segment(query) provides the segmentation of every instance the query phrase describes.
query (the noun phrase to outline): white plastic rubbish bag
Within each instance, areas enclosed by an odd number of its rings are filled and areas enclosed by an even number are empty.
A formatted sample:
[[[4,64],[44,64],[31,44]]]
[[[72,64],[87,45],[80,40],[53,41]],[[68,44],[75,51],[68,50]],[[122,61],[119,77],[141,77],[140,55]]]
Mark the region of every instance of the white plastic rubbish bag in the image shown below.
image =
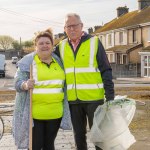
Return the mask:
[[[117,96],[113,102],[112,100],[109,104],[105,103],[104,105],[100,105],[96,110],[94,114],[93,125],[90,132],[90,138],[93,143],[104,150],[127,150],[135,141],[134,137],[130,132],[128,127],[134,115],[136,107],[135,106],[135,102],[136,101],[132,100],[125,98],[127,97]]]

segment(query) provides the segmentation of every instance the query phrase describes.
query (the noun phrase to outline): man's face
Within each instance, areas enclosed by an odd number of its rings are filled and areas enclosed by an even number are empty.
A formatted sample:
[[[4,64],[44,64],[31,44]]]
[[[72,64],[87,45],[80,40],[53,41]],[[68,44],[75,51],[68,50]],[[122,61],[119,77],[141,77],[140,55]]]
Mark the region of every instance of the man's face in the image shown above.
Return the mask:
[[[73,16],[72,17],[68,17],[65,23],[64,31],[65,31],[68,37],[69,38],[73,41],[76,41],[79,37],[80,39],[80,37],[82,33],[83,24],[81,22],[77,17]]]

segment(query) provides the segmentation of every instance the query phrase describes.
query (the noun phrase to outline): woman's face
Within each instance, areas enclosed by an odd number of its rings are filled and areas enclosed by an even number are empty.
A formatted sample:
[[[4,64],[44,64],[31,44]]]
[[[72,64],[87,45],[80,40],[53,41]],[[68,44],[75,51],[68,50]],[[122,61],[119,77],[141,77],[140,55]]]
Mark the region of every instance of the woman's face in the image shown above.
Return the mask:
[[[38,57],[42,59],[45,58],[49,57],[51,55],[53,47],[51,40],[47,37],[40,37],[36,42],[36,50],[38,56],[40,56]]]

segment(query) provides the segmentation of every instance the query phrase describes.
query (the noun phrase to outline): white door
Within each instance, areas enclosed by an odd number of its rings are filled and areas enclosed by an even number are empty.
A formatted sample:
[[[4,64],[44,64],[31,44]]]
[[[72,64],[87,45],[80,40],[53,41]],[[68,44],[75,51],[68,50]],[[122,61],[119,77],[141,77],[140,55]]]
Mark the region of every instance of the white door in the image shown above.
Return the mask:
[[[144,77],[150,77],[150,56],[144,56]]]

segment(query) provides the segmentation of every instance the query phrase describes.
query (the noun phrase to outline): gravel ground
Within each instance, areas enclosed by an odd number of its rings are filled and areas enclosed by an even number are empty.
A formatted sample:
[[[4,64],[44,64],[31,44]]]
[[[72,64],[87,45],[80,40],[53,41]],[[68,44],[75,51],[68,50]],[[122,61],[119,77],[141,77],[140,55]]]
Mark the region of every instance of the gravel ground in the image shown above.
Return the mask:
[[[130,129],[130,130],[135,137],[136,141],[136,143],[135,143],[131,146],[129,150],[149,150],[150,146],[150,110],[150,87],[148,86],[146,87],[127,87],[115,88],[115,94],[118,95],[127,95],[127,96],[136,100],[136,110],[135,115],[129,127]]]
[[[150,87],[139,88],[137,87],[135,88],[117,88],[115,89],[116,93],[116,95],[128,95],[128,97],[134,98],[137,100],[136,103],[136,110],[135,115],[129,127],[136,140],[136,142],[128,149],[131,150],[148,150],[150,146],[150,119],[149,121],[150,115],[150,102],[149,93]],[[3,102],[4,105],[10,106],[8,107],[1,107],[0,110],[0,114],[4,122],[5,127],[4,130],[4,135],[2,139],[0,141],[0,150],[16,150],[12,137],[11,133],[11,129],[12,113],[14,100],[15,96],[15,92],[13,91],[0,91],[0,106]],[[60,131],[56,142],[56,149],[59,150],[75,150],[75,144],[74,146],[73,136],[72,132],[66,132]],[[93,144],[89,141],[89,150],[94,150],[94,148]],[[9,113],[5,113],[3,112],[9,111]],[[0,126],[0,130],[2,126],[2,124],[1,123]]]

